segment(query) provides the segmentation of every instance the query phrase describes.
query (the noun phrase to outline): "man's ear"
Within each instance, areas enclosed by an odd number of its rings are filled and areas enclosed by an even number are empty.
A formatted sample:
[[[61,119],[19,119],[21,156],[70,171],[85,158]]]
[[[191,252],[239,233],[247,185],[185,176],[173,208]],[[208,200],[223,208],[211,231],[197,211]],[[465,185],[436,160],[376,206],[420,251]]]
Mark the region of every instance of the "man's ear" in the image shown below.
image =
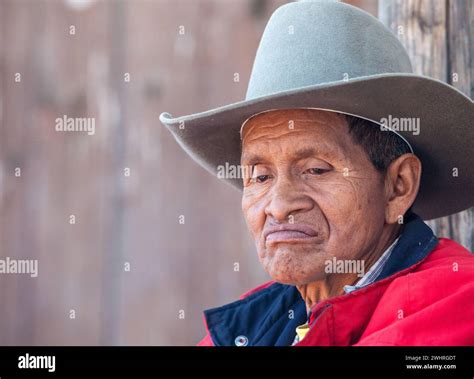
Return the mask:
[[[387,170],[385,178],[386,207],[385,214],[385,219],[388,224],[398,223],[401,215],[401,218],[414,202],[418,193],[422,169],[421,161],[413,154],[409,153],[399,157],[391,163]]]

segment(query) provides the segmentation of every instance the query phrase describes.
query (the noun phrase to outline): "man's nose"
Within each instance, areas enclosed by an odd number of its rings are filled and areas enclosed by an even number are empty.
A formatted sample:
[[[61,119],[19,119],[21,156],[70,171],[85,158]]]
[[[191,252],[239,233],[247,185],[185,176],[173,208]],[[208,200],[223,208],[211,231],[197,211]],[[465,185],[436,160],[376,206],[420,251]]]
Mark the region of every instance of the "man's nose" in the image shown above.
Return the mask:
[[[277,182],[274,185],[270,192],[270,199],[265,209],[265,212],[268,217],[272,217],[277,222],[282,223],[290,221],[289,219],[290,215],[294,216],[298,213],[311,210],[314,206],[314,200],[300,190],[288,179],[279,178]]]

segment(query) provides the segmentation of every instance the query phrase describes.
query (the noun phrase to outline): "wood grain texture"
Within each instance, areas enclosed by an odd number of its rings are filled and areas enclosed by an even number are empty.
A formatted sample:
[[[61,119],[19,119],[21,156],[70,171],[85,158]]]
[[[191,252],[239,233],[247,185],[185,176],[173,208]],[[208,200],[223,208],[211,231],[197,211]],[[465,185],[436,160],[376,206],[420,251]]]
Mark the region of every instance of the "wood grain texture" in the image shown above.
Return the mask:
[[[19,275],[0,275],[0,345],[98,344],[165,345],[195,344],[203,335],[202,310],[235,300],[242,293],[268,279],[259,263],[241,215],[239,193],[211,176],[189,159],[159,122],[158,115],[164,111],[180,114],[191,113],[241,100],[244,96],[255,50],[268,17],[283,1],[216,1],[212,0],[94,1],[83,10],[73,10],[64,0],[1,0],[0,5],[0,86],[1,93],[0,166],[0,257],[39,259],[39,277],[35,279]],[[92,136],[54,132],[55,119],[65,114],[71,117],[96,117],[96,134]],[[16,166],[23,170],[20,178],[13,176]],[[76,225],[69,225],[70,214],[76,215]],[[21,83],[13,81],[16,72],[21,73]],[[69,35],[70,25],[75,25],[76,35]],[[125,262],[130,262],[131,272],[124,272]],[[240,74],[240,83],[233,82],[236,71]],[[71,309],[76,311],[76,319],[68,318]],[[185,26],[185,35],[179,35],[179,26]],[[130,82],[124,82],[124,73],[130,73]],[[124,168],[130,168],[130,177],[124,177]],[[185,225],[179,223],[179,215],[185,216]],[[234,263],[239,263],[239,272],[234,271]]]
[[[468,0],[379,0],[379,17],[398,37],[407,50],[412,62],[415,73],[432,77],[443,81],[452,85],[472,98],[473,90],[473,67],[472,63],[474,42],[473,29],[473,2]],[[452,238],[467,248],[472,252],[474,245],[474,210],[472,208],[463,212],[434,220],[428,222],[438,236]]]
[[[0,258],[39,259],[39,276],[0,275],[0,345],[194,345],[203,335],[202,310],[233,301],[242,293],[268,279],[260,265],[240,212],[240,194],[205,172],[187,157],[159,122],[158,115],[165,110],[175,115],[198,112],[243,99],[257,45],[270,14],[286,0],[165,0],[93,1],[83,10],[75,10],[62,0],[0,0]],[[452,2],[449,8],[427,1],[385,1],[380,14],[391,28],[403,25],[407,34],[399,37],[410,52],[418,71],[449,81],[450,71],[462,73],[454,85],[467,93],[473,89],[472,2],[465,1]],[[472,210],[433,223],[438,233],[453,237],[472,249]],[[96,135],[57,133],[54,129],[55,118],[63,116],[96,118]],[[377,12],[376,0],[350,0],[352,4]],[[69,215],[76,215],[76,225],[69,224]],[[76,310],[76,319],[70,319],[69,310]],[[21,82],[14,81],[15,73],[21,73]],[[15,168],[21,168],[21,177],[14,176]],[[124,82],[124,73],[130,73],[130,82]],[[234,73],[240,73],[240,82],[234,82]],[[130,177],[124,177],[124,168],[130,168]],[[76,35],[70,35],[70,26],[75,25]],[[185,224],[179,224],[179,215],[185,216]],[[179,311],[184,309],[185,319],[179,319]],[[123,271],[127,261],[132,271]],[[239,263],[239,272],[234,271],[234,263]],[[178,34],[182,25],[186,33]]]

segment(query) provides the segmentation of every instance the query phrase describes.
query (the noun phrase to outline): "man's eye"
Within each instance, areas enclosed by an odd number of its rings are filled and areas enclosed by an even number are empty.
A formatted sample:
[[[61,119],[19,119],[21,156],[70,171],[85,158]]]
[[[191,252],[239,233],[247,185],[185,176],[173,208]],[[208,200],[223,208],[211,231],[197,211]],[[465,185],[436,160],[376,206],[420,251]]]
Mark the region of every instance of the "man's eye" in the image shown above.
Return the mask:
[[[260,175],[252,178],[252,182],[261,183],[265,182],[269,177],[269,175]]]
[[[329,171],[328,169],[316,168],[310,168],[303,173],[307,174],[316,175],[321,175]]]

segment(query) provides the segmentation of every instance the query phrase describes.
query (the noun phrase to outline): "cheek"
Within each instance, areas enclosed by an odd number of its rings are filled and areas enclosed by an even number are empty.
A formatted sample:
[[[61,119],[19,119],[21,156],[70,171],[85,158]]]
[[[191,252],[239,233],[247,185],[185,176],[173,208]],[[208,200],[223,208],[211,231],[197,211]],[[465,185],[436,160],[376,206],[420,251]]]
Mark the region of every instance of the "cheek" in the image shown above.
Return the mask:
[[[250,196],[246,196],[244,193],[242,200],[242,208],[243,214],[250,232],[256,242],[260,236],[264,226],[266,217],[265,214],[265,208],[262,201]]]
[[[330,237],[329,246],[336,256],[346,255],[339,250],[344,246],[344,251],[349,255],[355,254],[356,251],[362,249],[364,245],[376,232],[383,225],[384,219],[384,202],[382,185],[373,179],[359,179],[347,178],[330,188],[320,192],[321,196],[319,203],[323,212],[327,219],[330,226]]]

